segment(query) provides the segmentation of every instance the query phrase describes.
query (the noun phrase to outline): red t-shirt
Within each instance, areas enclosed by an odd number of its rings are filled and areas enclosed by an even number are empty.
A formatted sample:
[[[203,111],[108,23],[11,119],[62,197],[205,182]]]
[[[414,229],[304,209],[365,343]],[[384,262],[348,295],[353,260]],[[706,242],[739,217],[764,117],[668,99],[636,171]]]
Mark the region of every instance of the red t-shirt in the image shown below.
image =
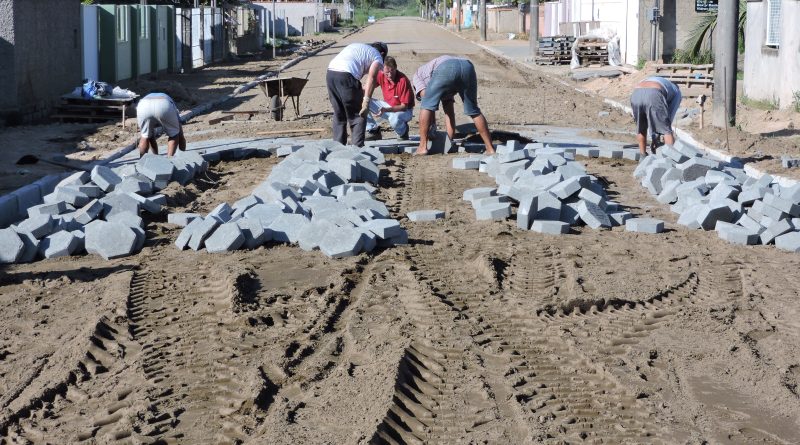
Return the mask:
[[[408,108],[414,108],[414,97],[411,88],[409,79],[400,71],[396,71],[396,82],[391,83],[389,78],[385,76],[384,71],[379,71],[377,77],[377,81],[381,88],[385,102],[392,106],[406,104]]]

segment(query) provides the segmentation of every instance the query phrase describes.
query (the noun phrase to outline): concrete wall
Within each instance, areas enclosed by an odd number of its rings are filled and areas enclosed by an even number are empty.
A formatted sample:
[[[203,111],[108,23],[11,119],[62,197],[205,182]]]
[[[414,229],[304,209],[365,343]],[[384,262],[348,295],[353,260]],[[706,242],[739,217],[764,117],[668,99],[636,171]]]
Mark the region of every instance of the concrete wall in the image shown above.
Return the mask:
[[[342,8],[342,4],[297,2],[277,2],[275,5],[275,14],[278,21],[276,24],[277,37],[283,37],[284,27],[288,25],[288,31],[290,36],[297,36],[302,35],[304,17],[312,16],[316,17],[320,31],[325,31],[324,8]],[[257,10],[263,8],[272,11],[272,3],[264,2],[253,2],[252,4]],[[285,24],[282,19],[284,16],[285,11]]]
[[[676,49],[683,49],[692,29],[705,14],[695,12],[695,0],[661,0],[661,18],[658,37],[658,51],[657,58],[667,61],[671,61]],[[652,30],[651,25],[647,18],[647,12],[653,5],[653,0],[643,0],[639,6],[639,57],[648,60],[650,56],[650,47],[652,39]]]
[[[521,32],[520,27],[520,18],[521,14],[518,8],[487,8],[487,30],[500,33],[516,33]]]
[[[14,67],[14,57],[15,29],[13,17],[14,13],[14,5],[12,0],[0,0],[0,62],[0,85],[9,86],[16,85],[16,79]],[[4,126],[5,116],[12,117],[8,114],[15,112],[17,103],[17,98],[15,94],[0,94],[0,126]]]
[[[777,48],[764,46],[766,35],[766,23],[767,1],[748,1],[747,6],[747,21],[745,35],[744,84],[743,89],[745,95],[753,99],[777,102],[782,109],[793,106],[793,92],[800,92],[800,28],[797,21],[800,16],[800,2],[783,0],[781,4],[781,31],[780,44]]]
[[[14,74],[9,83],[4,83],[4,95],[15,96],[14,102],[6,102],[6,120],[13,124],[17,121],[24,123],[37,121],[47,117],[62,94],[69,93],[80,84],[82,70],[80,25],[81,21],[80,0],[3,0],[0,4],[0,15],[3,21],[0,32],[7,33],[10,28],[13,38],[4,37],[0,49],[0,54],[9,53],[8,44],[14,56],[4,60],[10,60]]]

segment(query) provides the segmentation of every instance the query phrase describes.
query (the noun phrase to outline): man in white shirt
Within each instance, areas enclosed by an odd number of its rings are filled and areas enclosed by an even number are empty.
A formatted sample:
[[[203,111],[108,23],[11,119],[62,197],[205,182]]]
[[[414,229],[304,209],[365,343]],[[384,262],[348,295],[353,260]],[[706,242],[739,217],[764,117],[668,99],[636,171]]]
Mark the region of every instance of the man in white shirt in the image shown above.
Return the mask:
[[[383,60],[389,51],[387,45],[381,42],[376,42],[371,44],[353,43],[344,48],[329,64],[326,77],[326,81],[330,100],[333,110],[333,140],[347,145],[347,126],[351,129],[351,144],[360,147],[364,145],[365,133],[370,100],[377,84],[377,73],[383,69]],[[367,75],[366,85],[362,87],[361,78]]]

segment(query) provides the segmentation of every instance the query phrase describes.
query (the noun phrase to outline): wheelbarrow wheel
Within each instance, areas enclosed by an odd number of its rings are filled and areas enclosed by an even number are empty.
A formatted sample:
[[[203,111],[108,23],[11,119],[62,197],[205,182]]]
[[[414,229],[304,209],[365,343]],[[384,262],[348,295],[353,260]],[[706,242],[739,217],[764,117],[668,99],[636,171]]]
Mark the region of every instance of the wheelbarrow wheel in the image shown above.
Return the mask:
[[[280,96],[275,95],[270,98],[270,108],[272,116],[275,121],[282,121],[282,106]]]

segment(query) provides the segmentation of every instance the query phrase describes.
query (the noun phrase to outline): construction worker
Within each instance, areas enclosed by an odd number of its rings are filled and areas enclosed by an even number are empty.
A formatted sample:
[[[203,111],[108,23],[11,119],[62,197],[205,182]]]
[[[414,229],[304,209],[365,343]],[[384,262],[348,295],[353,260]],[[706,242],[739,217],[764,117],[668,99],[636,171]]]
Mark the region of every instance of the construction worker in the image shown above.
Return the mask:
[[[417,96],[417,100],[421,101],[420,121],[420,141],[416,154],[427,154],[427,142],[429,138],[429,131],[437,110],[441,101],[445,117],[446,129],[451,141],[454,137],[455,129],[454,98],[457,93],[463,102],[464,114],[471,117],[485,146],[485,153],[491,154],[495,153],[487,121],[479,109],[477,101],[477,77],[474,66],[468,59],[458,58],[450,56],[440,56],[424,65],[417,70],[413,78],[413,83]]]
[[[387,56],[384,61],[384,66],[382,71],[378,73],[377,81],[381,88],[383,96],[383,101],[372,99],[370,103],[370,113],[367,118],[367,129],[368,137],[375,139],[380,139],[380,128],[375,120],[381,118],[387,120],[394,130],[400,140],[407,140],[409,136],[409,128],[408,123],[413,117],[414,98],[410,81],[406,75],[397,70],[396,60],[392,56]]]
[[[351,128],[351,139],[352,145],[359,147],[364,145],[366,122],[371,97],[377,84],[377,74],[383,67],[383,60],[389,51],[387,45],[381,42],[377,42],[370,44],[354,43],[347,46],[336,56],[330,62],[327,70],[326,81],[330,100],[333,110],[333,140],[347,145],[347,126]],[[361,80],[367,74],[366,85],[362,87]]]
[[[641,155],[647,155],[646,145],[648,130],[651,138],[651,152],[655,154],[659,141],[659,135],[663,135],[665,144],[673,145],[675,141],[672,129],[672,123],[679,108],[682,98],[681,92],[677,85],[664,78],[655,76],[645,79],[637,84],[631,96],[631,105],[637,128],[637,133],[636,137]]]
[[[138,146],[140,156],[144,156],[149,146],[153,154],[158,154],[158,147],[155,132],[156,127],[161,126],[168,138],[168,156],[174,156],[177,147],[184,152],[186,148],[186,141],[183,133],[178,110],[174,102],[166,93],[151,93],[142,98],[137,105],[137,120],[142,135]]]

